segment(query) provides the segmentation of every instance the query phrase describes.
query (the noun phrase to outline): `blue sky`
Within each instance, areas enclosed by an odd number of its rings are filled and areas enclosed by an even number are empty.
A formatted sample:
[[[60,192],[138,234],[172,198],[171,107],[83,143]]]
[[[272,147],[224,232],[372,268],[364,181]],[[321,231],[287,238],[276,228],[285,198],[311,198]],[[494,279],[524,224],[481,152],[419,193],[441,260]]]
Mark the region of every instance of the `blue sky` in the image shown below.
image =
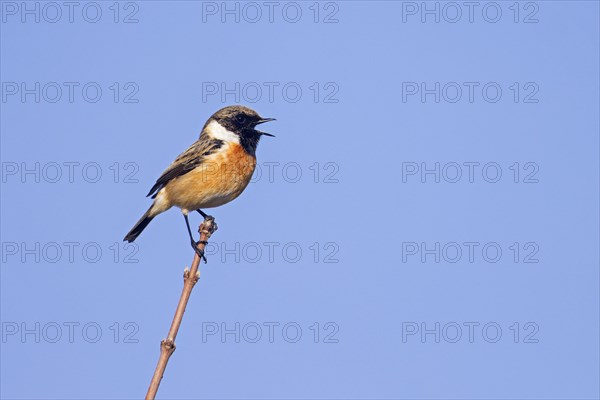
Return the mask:
[[[220,225],[208,248],[208,264],[202,265],[158,398],[489,398],[599,398],[599,213],[599,50],[598,3],[593,1],[487,2],[465,3],[372,1],[241,3],[175,1],[49,3],[1,1],[1,245],[1,397],[9,399],[134,399],[144,395],[180,294],[183,270],[193,259],[183,219],[176,208],[156,218],[132,246],[120,241],[150,203],[144,196],[165,167],[196,139],[206,119],[220,107],[239,102],[277,120],[264,129],[277,136],[261,140],[257,153],[259,167],[251,184],[235,202],[210,211]]]

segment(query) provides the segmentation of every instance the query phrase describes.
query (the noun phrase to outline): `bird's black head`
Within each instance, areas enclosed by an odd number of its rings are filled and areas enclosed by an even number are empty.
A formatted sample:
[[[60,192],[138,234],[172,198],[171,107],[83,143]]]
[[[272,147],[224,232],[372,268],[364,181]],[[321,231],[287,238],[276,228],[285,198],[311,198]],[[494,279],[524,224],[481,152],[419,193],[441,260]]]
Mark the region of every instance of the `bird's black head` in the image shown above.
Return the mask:
[[[263,118],[255,111],[247,107],[237,105],[223,108],[214,113],[208,121],[205,129],[210,126],[211,122],[216,122],[227,131],[232,133],[238,136],[240,143],[251,155],[255,155],[256,147],[261,136],[265,135],[270,136],[275,136],[268,133],[257,130],[256,126],[263,123],[274,120],[274,118]]]

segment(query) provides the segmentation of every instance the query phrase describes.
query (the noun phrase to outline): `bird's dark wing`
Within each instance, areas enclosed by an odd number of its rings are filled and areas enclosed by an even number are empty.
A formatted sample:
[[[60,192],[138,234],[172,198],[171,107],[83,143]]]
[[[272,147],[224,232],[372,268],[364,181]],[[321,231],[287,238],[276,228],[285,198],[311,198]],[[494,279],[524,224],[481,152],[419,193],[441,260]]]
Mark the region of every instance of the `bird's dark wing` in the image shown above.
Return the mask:
[[[150,190],[146,197],[151,196],[155,198],[158,192],[170,181],[189,172],[201,164],[205,158],[205,157],[219,149],[224,144],[221,140],[201,138],[193,144],[185,151],[177,157],[175,161],[164,171]]]

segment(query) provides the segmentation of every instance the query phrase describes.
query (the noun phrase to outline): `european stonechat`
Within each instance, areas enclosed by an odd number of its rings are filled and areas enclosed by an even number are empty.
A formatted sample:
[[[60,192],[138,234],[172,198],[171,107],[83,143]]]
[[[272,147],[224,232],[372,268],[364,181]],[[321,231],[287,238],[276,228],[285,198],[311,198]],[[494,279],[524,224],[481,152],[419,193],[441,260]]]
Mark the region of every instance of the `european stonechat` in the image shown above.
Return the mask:
[[[248,185],[253,174],[256,164],[256,148],[262,135],[275,136],[255,129],[257,125],[274,120],[274,118],[262,118],[255,110],[242,106],[228,106],[217,111],[208,120],[202,130],[198,140],[179,156],[175,160],[162,174],[147,194],[154,200],[151,206],[125,237],[124,241],[133,242],[147,226],[154,217],[174,206],[179,207],[183,214],[192,246],[197,253],[202,257],[193,238],[189,224],[188,213],[195,210],[203,216],[208,216],[200,209],[217,207],[227,203],[238,197]]]

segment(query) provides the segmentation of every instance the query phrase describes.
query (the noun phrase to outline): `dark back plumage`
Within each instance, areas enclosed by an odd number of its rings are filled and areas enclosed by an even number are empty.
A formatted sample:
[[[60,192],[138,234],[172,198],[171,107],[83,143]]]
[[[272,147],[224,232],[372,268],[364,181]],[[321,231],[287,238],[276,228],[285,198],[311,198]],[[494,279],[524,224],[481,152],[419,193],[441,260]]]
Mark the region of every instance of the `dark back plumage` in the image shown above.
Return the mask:
[[[200,139],[193,144],[185,151],[177,157],[175,161],[164,171],[150,190],[146,197],[151,196],[155,198],[157,193],[171,180],[179,176],[183,175],[192,170],[201,164],[206,156],[207,156],[218,150],[224,143],[220,140],[216,140],[205,135],[201,135]]]

